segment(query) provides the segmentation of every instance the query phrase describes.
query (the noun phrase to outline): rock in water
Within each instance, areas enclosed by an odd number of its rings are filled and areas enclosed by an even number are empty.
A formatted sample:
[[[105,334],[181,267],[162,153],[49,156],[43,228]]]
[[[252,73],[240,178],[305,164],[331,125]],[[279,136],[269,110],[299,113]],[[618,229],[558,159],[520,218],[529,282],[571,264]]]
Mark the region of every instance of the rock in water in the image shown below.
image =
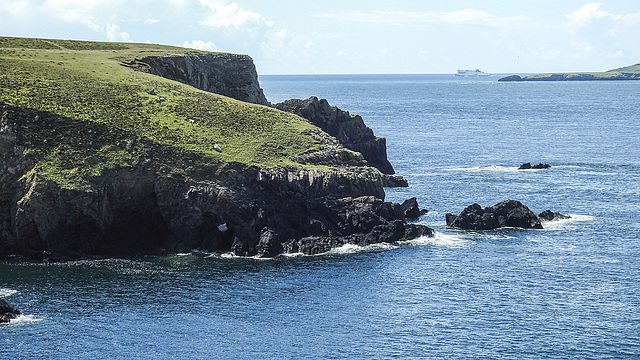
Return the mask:
[[[401,207],[404,213],[406,219],[416,219],[420,217],[423,213],[419,208],[416,197],[413,197],[413,198],[405,200],[401,205]]]
[[[531,163],[524,163],[517,169],[546,169],[551,167],[552,166],[546,163],[540,163],[536,165],[531,165]]]
[[[403,176],[399,175],[397,175],[383,174],[383,183],[384,187],[409,187],[408,182]]]
[[[11,319],[15,319],[17,316],[21,314],[21,312],[14,307],[10,305],[5,301],[1,299],[0,300],[0,323],[8,323]]]
[[[549,210],[545,210],[545,211],[539,214],[538,217],[540,220],[547,221],[558,220],[565,219],[569,219],[572,217],[571,216],[557,212],[553,212]]]
[[[446,214],[446,222],[448,227],[469,230],[489,230],[504,227],[515,227],[529,229],[541,229],[543,228],[539,219],[531,210],[519,201],[511,200],[507,200],[490,207],[483,208],[477,204],[473,204],[464,209],[460,215]]]

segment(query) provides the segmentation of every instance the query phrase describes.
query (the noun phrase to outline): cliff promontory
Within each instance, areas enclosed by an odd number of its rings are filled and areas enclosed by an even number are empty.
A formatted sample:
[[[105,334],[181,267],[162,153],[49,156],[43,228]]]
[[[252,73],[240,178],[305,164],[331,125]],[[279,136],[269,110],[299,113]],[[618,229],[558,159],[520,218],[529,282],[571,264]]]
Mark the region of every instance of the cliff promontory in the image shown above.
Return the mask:
[[[278,109],[296,114],[310,121],[315,125],[336,138],[347,148],[361,153],[371,166],[375,167],[385,174],[394,174],[395,172],[391,164],[387,159],[386,146],[386,138],[376,137],[370,128],[366,126],[362,118],[358,115],[352,115],[347,112],[329,104],[325,98],[320,100],[316,97],[311,97],[305,100],[297,99],[286,100],[284,102],[273,105]]]
[[[192,54],[160,56],[147,56],[131,61],[127,65],[143,71],[169,79],[178,81],[206,91],[230,97],[247,102],[264,105],[269,105],[258,82],[258,76],[253,61],[249,56],[243,55],[220,53],[205,53],[203,54]]]
[[[590,81],[613,80],[640,80],[640,63],[634,65],[610,70],[603,72],[580,72],[558,73],[548,73],[532,75],[522,77],[518,75],[511,75],[500,79],[497,81],[504,82],[533,81]]]
[[[0,254],[21,254],[35,258],[61,259],[95,255],[124,255],[192,250],[229,251],[242,256],[272,256],[282,252],[320,253],[344,244],[367,244],[404,240],[432,234],[432,229],[405,221],[414,209],[384,201],[383,176],[378,169],[368,166],[361,153],[345,148],[337,139],[301,117],[268,107],[255,77],[255,68],[247,56],[214,54],[157,45],[106,43],[0,37]]]

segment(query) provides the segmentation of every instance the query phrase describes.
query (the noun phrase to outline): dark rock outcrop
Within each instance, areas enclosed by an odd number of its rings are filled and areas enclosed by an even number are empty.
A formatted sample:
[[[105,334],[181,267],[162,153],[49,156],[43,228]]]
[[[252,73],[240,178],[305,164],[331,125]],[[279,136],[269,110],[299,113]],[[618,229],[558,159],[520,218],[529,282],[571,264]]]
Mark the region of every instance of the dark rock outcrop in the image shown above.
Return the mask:
[[[401,205],[406,219],[413,220],[418,219],[422,215],[428,214],[428,210],[419,208],[417,199],[414,197],[404,201]]]
[[[545,211],[539,214],[538,213],[538,218],[543,221],[549,221],[566,219],[570,219],[572,217],[569,215],[564,214],[557,212],[553,212],[550,210],[545,210]]]
[[[522,163],[524,164],[520,165],[518,169],[522,170],[533,169],[546,169],[551,167],[552,166],[546,163],[540,163],[536,165],[531,165],[531,163]]]
[[[383,179],[384,187],[392,188],[395,187],[409,187],[408,182],[403,176],[399,175],[397,175],[383,174]]]
[[[525,81],[521,76],[517,75],[511,75],[499,79],[498,81],[501,82],[510,82]]]
[[[264,105],[269,105],[259,84],[257,72],[250,56],[221,53],[192,53],[180,56],[156,56],[144,57],[123,65],[135,68],[135,69],[187,84],[202,90],[223,95],[247,102]]]
[[[10,322],[11,319],[15,319],[15,318],[22,313],[19,310],[12,306],[2,299],[0,299],[0,323],[6,323]]]
[[[459,216],[448,213],[446,215],[446,223],[448,227],[457,228],[468,230],[489,230],[504,227],[513,227],[529,229],[542,229],[541,223],[537,216],[527,207],[519,201],[511,200],[507,200],[493,206],[484,208],[477,204],[473,204],[464,209]]]
[[[390,162],[388,161],[386,151],[386,139],[375,136],[372,130],[366,126],[362,118],[358,115],[350,115],[349,113],[329,104],[324,98],[320,100],[316,97],[311,97],[305,100],[295,99],[288,100],[274,105],[277,109],[295,114],[308,120],[329,134],[337,138],[343,146],[351,150],[361,153],[370,166],[375,167],[385,174],[394,174],[395,172]]]

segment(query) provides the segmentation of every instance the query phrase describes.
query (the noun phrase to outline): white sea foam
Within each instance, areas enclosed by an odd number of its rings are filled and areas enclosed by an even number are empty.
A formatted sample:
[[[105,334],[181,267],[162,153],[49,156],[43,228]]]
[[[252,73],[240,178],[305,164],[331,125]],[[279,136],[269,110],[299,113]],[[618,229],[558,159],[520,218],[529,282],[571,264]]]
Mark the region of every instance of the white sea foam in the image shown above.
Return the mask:
[[[227,252],[223,253],[212,253],[204,258],[230,259],[242,259],[247,260],[247,259],[251,260],[266,261],[274,260],[277,257],[282,255],[277,255],[276,257],[272,257],[246,256],[240,256],[235,254],[231,252]]]
[[[11,296],[17,293],[18,291],[16,290],[4,288],[0,288],[0,298],[3,298]]]
[[[43,320],[42,318],[38,318],[34,315],[30,315],[20,314],[22,315],[18,315],[15,319],[11,319],[8,324],[9,325],[13,326],[24,325],[38,322]]]
[[[513,167],[494,165],[489,166],[483,166],[467,168],[456,168],[444,169],[444,171],[454,171],[475,172],[489,171],[498,172],[512,172],[523,171],[518,169],[518,167]],[[537,171],[540,169],[527,169],[530,171]]]
[[[454,248],[465,247],[470,245],[473,242],[469,240],[458,234],[443,233],[439,232],[435,232],[433,237],[421,237],[411,240],[399,242],[402,244],[413,246],[436,246]]]
[[[345,244],[339,247],[332,249],[325,253],[319,255],[333,255],[352,254],[362,252],[381,250],[388,250],[397,248],[398,246],[393,244],[385,243],[378,243],[365,246],[361,246],[353,244]]]
[[[545,229],[552,230],[564,229],[567,225],[572,224],[578,222],[585,222],[592,221],[596,219],[594,216],[587,215],[571,214],[566,214],[571,217],[567,219],[562,219],[547,221],[542,221],[542,224]]]

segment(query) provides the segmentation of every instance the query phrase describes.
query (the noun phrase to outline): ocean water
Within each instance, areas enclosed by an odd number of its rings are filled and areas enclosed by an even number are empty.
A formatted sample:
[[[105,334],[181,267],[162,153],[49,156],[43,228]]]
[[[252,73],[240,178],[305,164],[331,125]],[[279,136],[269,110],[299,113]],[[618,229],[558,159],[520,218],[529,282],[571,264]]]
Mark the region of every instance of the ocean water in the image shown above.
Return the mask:
[[[399,202],[414,196],[429,213],[417,220],[436,229],[436,236],[398,244],[363,248],[348,246],[317,256],[283,256],[269,260],[243,259],[224,254],[189,253],[163,257],[90,260],[61,263],[31,263],[12,258],[0,260],[0,296],[23,311],[24,315],[8,325],[0,325],[0,359],[187,358],[352,359],[373,358],[392,359],[640,359],[640,101],[640,82],[497,83],[497,77],[476,79],[439,75],[343,75],[339,76],[261,76],[266,96],[272,102],[315,95],[362,117],[378,136],[387,137],[388,155],[397,172],[408,179],[410,188],[387,190],[387,200]],[[573,215],[571,220],[545,223],[543,230],[502,229],[497,231],[469,232],[445,228],[445,212],[457,213],[474,202],[486,207],[506,199],[520,200],[537,213],[547,209]],[[524,162],[552,164],[547,170],[516,170]]]

